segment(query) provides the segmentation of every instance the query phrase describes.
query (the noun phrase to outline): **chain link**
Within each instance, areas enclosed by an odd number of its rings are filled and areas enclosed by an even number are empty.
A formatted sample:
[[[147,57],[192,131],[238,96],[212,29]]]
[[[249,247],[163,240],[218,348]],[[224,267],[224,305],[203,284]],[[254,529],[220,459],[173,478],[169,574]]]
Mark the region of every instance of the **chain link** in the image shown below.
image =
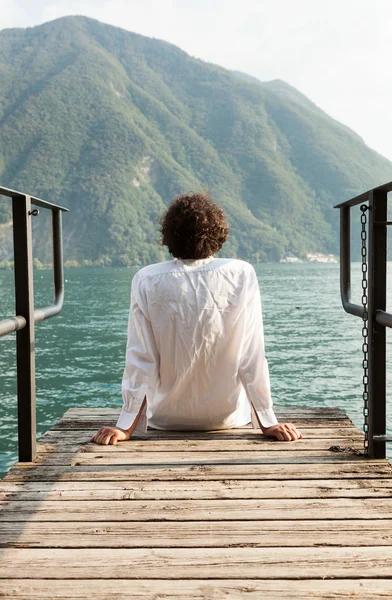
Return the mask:
[[[367,456],[369,447],[369,430],[368,419],[369,415],[368,400],[368,284],[367,245],[367,217],[366,213],[369,208],[366,204],[360,206],[361,214],[360,220],[361,224],[361,257],[362,279],[362,297],[361,301],[363,308],[363,313],[362,317],[363,321],[362,334],[363,342],[362,346],[363,358],[362,364],[363,368],[363,412],[364,422],[363,426],[364,436],[364,453],[352,447],[342,447],[338,445],[331,446],[329,450],[333,452],[347,452],[359,455]]]
[[[362,347],[363,359],[362,363],[363,371],[363,411],[364,423],[363,427],[364,435],[364,454],[368,456],[369,440],[369,427],[368,420],[369,416],[368,397],[368,385],[369,381],[368,376],[368,279],[367,275],[368,270],[367,259],[367,217],[366,213],[369,207],[363,203],[360,208],[362,214],[360,218],[361,226],[361,257],[362,279],[362,299],[363,313],[362,317],[363,321],[362,334],[363,342]]]

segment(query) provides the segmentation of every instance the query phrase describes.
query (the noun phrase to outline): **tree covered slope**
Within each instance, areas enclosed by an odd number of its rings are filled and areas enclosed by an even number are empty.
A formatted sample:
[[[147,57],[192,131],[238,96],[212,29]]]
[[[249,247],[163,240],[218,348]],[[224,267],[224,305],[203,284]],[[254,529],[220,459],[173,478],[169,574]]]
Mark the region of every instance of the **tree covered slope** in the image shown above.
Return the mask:
[[[392,164],[366,146],[359,136],[327,115],[296,90],[280,80],[266,83],[195,59],[171,44],[141,36],[83,17],[67,17],[32,28],[0,31],[0,185],[23,190],[71,208],[64,220],[66,258],[115,265],[140,265],[166,258],[158,240],[156,220],[173,196],[183,191],[208,189],[227,211],[232,232],[222,254],[253,260],[277,260],[286,253],[302,255],[308,251],[338,252],[338,215],[332,205],[392,178]],[[47,261],[49,246],[46,226],[40,232],[39,217],[35,235],[36,256]],[[0,201],[0,224],[10,220],[9,203]],[[0,242],[0,261],[9,259],[9,245]],[[0,237],[9,234],[9,228],[0,226]]]

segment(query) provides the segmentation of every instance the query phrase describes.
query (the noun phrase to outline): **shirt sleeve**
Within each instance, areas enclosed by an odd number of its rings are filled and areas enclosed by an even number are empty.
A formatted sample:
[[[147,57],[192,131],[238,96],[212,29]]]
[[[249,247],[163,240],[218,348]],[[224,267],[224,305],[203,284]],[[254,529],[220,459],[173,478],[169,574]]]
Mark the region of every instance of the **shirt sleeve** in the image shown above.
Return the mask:
[[[147,427],[146,407],[148,403],[152,398],[156,388],[159,376],[159,368],[160,360],[153,333],[151,323],[148,317],[138,274],[136,274],[132,281],[126,352],[126,362],[122,382],[122,390],[123,406],[119,417],[116,426],[122,429],[129,429],[137,417],[145,396],[148,400],[140,416],[135,430],[146,431]]]
[[[255,271],[252,266],[247,289],[247,296],[244,339],[239,370],[239,375],[252,408],[252,423],[254,428],[259,428],[259,424],[255,414],[265,428],[279,423],[272,408],[268,362],[265,355],[263,324],[260,291]]]

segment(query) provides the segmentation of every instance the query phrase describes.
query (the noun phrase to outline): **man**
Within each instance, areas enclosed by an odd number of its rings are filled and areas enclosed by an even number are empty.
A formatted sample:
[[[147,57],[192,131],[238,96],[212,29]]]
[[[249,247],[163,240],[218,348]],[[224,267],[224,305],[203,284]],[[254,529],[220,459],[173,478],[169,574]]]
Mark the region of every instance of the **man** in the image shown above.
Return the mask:
[[[272,408],[268,365],[265,355],[260,293],[255,271],[250,263],[236,259],[213,258],[227,239],[229,228],[223,210],[205,193],[189,193],[174,200],[161,220],[162,244],[167,246],[174,260],[147,266],[136,273],[132,281],[125,370],[122,383],[123,407],[115,427],[103,427],[89,440],[105,446],[129,439],[135,430],[146,431],[148,427],[170,430],[213,430],[244,426],[250,422],[266,436],[288,441],[302,438],[302,434],[291,423],[279,424]]]

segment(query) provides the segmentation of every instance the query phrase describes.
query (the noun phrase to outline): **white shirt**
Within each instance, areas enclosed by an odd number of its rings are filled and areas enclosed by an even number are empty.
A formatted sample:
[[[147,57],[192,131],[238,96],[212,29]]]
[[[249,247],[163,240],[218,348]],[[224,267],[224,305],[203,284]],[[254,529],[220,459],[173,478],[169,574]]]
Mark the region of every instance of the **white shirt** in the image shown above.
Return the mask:
[[[260,427],[250,405],[255,409],[262,425],[268,427],[278,423],[272,407],[268,364],[265,355],[260,292],[255,270],[250,263],[241,260],[209,257],[201,260],[177,259],[144,267],[136,273],[132,281],[125,368],[122,383],[123,407],[117,423],[118,428],[128,429],[136,419],[145,396],[147,400],[146,407],[140,416],[136,429],[147,431],[147,425],[156,429],[187,430],[207,430],[240,427],[252,421],[254,427]]]

